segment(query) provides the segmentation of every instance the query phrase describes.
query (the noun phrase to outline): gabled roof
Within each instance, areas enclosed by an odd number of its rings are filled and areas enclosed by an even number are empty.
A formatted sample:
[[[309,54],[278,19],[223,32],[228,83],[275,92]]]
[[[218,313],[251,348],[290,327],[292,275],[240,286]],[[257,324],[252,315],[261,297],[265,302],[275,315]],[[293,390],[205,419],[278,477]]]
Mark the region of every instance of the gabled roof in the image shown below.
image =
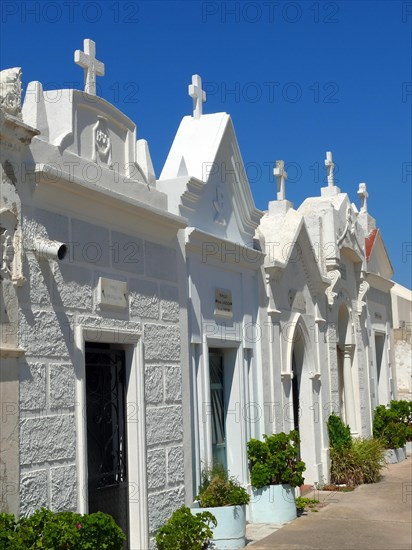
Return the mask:
[[[158,188],[168,194],[170,207],[174,209],[174,213],[183,215],[189,219],[189,223],[205,231],[233,240],[234,236],[232,219],[225,228],[224,222],[219,226],[213,221],[213,217],[208,210],[214,202],[209,193],[216,193],[216,185],[221,186],[226,195],[226,208],[230,204],[239,232],[251,239],[263,213],[255,207],[249,184],[230,116],[224,112],[208,115],[202,115],[198,120],[190,116],[183,117],[158,182]],[[219,212],[220,205],[215,205]]]
[[[287,268],[289,262],[297,260],[292,256],[294,253],[294,245],[298,243],[300,248],[298,256],[302,259],[305,272],[307,276],[309,287],[323,291],[331,282],[323,275],[319,261],[316,257],[317,251],[313,245],[304,219],[299,212],[290,208],[284,216],[272,217],[270,213],[265,215],[261,222],[258,232],[264,236],[265,242],[265,251],[266,255],[265,266],[266,271],[273,272],[281,271]],[[316,271],[316,277],[311,277]],[[272,243],[269,239],[273,239]]]
[[[229,115],[225,113],[214,113],[216,114],[202,115],[198,120],[188,115],[183,118],[179,127],[161,174],[159,180],[173,179],[180,176],[192,176],[202,181],[206,182],[211,171],[218,168],[213,166],[218,148],[221,142],[227,125],[230,119]]]
[[[389,280],[393,275],[394,271],[380,231],[379,229],[373,229],[365,240],[365,244],[367,260],[367,271],[375,274]]]
[[[369,260],[372,250],[378,231],[378,229],[374,228],[371,232],[365,239],[365,243],[366,261],[370,261]]]

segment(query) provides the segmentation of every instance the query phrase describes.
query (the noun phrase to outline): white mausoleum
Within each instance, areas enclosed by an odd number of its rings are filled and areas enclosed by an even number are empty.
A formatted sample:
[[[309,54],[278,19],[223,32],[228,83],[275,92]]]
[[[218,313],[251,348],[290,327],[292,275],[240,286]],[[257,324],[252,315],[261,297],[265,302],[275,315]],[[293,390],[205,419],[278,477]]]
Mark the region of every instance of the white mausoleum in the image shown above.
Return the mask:
[[[75,61],[85,70],[85,90],[59,90],[59,101],[50,101],[40,82],[29,82],[22,105],[20,68],[1,71],[0,115],[1,149],[1,290],[0,391],[2,418],[0,444],[1,510],[26,516],[42,506],[85,513],[100,510],[111,513],[128,535],[128,548],[147,548],[154,534],[177,507],[194,501],[203,465],[221,462],[246,485],[250,482],[245,445],[251,437],[297,428],[301,436],[301,455],[306,464],[306,484],[328,479],[329,447],[326,422],[332,410],[340,414],[355,436],[370,436],[374,407],[397,397],[391,301],[393,271],[381,235],[368,210],[366,184],[359,184],[359,207],[334,184],[332,153],[327,153],[328,186],[296,208],[287,199],[287,177],[282,160],[276,161],[277,194],[264,213],[255,208],[232,122],[227,113],[203,114],[205,95],[196,74],[188,91],[193,100],[193,116],[184,116],[158,180],[155,176],[147,142],[139,138],[135,123],[107,101],[96,96],[96,77],[104,73],[92,40],[85,40],[84,51],[75,52]]]

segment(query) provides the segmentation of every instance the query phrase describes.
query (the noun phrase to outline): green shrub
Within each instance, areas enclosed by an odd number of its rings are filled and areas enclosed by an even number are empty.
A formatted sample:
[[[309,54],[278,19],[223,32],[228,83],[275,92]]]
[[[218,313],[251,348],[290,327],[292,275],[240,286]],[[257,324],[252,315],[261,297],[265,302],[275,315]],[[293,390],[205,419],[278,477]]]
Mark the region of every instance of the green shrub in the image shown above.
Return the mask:
[[[126,539],[126,537],[121,529],[115,522],[111,516],[101,512],[97,512],[92,514],[83,516],[78,529],[79,541],[79,547],[83,550],[89,549],[92,550],[99,548],[99,550],[119,550],[123,548],[123,543]]]
[[[16,524],[14,516],[12,514],[0,513],[0,549],[4,549],[11,548],[10,543],[14,535]]]
[[[403,400],[397,400],[399,401],[392,400],[390,404],[390,409],[393,413],[399,423],[401,423],[407,427],[405,433],[407,442],[412,440],[412,402],[408,402]]]
[[[87,515],[70,512],[53,513],[52,511],[42,508],[27,518],[22,518],[16,522],[4,517],[0,517],[0,539],[4,544],[0,547],[5,550],[43,549],[52,550],[94,550],[98,548],[102,550],[121,550],[126,537],[110,515],[99,512]]]
[[[380,479],[382,469],[385,465],[384,454],[384,446],[381,440],[370,438],[364,439],[354,439],[350,447],[331,448],[330,454],[331,462],[331,484],[344,484],[352,486],[356,486],[365,483],[373,483]]]
[[[213,536],[211,526],[216,527],[217,522],[214,516],[208,512],[204,512],[197,514],[192,514],[189,508],[183,506],[174,512],[165,525],[158,530],[155,539],[159,550],[203,550],[207,548]]]
[[[298,460],[298,448],[300,441],[298,432],[294,430],[287,434],[283,432],[269,436],[263,435],[264,441],[252,439],[247,443],[247,448],[252,485],[257,489],[261,488],[268,485],[287,484],[293,487],[302,485],[304,481],[302,474],[306,468],[304,462]]]
[[[383,443],[381,440],[373,438],[365,438],[363,439],[354,439],[352,446],[352,451],[355,461],[362,469],[363,479],[363,483],[374,483],[380,480],[382,468],[386,466],[385,459],[385,448]]]
[[[237,480],[233,477],[229,477],[227,472],[221,465],[217,465],[210,469],[206,468],[202,470],[202,480],[199,489],[199,493],[196,498],[200,503],[200,507],[213,507],[226,506],[243,505],[248,503],[250,498],[245,488],[241,486]]]
[[[382,404],[375,409],[373,425],[373,436],[380,439],[384,442],[386,448],[396,448],[403,447],[411,437],[412,428],[409,417],[409,407],[404,407],[403,402],[392,401],[389,409]]]
[[[295,498],[296,506],[298,510],[304,510],[306,507],[310,508],[314,508],[318,503],[319,505],[319,500],[307,498],[308,497],[306,497],[299,496]]]
[[[352,443],[352,439],[350,429],[350,427],[342,422],[341,418],[334,413],[329,416],[327,423],[329,438],[330,448],[338,449],[343,448],[347,448],[351,447]]]

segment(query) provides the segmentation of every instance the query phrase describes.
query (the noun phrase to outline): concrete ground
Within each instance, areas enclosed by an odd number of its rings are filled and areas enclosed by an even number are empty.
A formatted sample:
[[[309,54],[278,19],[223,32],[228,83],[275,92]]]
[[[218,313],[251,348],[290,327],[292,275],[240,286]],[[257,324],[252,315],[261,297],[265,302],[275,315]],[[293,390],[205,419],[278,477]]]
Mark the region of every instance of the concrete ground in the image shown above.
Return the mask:
[[[400,463],[389,465],[384,471],[383,479],[379,483],[359,486],[355,491],[346,493],[317,492],[304,495],[329,504],[317,512],[308,512],[291,523],[280,528],[274,525],[248,526],[247,533],[249,540],[248,548],[255,550],[304,550],[308,549],[325,550],[411,550],[412,546],[412,456]]]

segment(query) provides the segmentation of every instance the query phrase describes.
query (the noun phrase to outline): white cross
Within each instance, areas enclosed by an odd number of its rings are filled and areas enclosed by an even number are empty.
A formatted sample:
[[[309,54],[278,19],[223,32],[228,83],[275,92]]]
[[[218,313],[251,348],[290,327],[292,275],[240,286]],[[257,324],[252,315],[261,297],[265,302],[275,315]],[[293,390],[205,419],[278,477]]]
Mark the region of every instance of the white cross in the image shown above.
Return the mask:
[[[277,200],[285,200],[285,182],[288,177],[287,173],[284,168],[284,160],[276,160],[276,166],[274,169],[273,173],[276,177],[277,181]]]
[[[360,183],[359,186],[358,192],[357,192],[360,199],[360,212],[363,213],[367,213],[367,201],[368,195],[366,183]]]
[[[75,50],[74,59],[75,63],[84,68],[84,76],[85,84],[84,91],[91,95],[96,95],[96,76],[104,76],[104,64],[96,59],[96,45],[94,41],[89,39],[84,39],[84,52],[80,50]]]
[[[334,164],[332,160],[332,155],[331,151],[326,153],[325,165],[327,168],[328,175],[327,176],[328,182],[328,186],[330,187],[334,186],[334,177],[333,173],[334,169]]]
[[[200,75],[192,75],[192,83],[188,87],[188,93],[193,99],[193,117],[198,120],[202,114],[202,105],[206,100],[206,93],[202,89],[202,81]]]

